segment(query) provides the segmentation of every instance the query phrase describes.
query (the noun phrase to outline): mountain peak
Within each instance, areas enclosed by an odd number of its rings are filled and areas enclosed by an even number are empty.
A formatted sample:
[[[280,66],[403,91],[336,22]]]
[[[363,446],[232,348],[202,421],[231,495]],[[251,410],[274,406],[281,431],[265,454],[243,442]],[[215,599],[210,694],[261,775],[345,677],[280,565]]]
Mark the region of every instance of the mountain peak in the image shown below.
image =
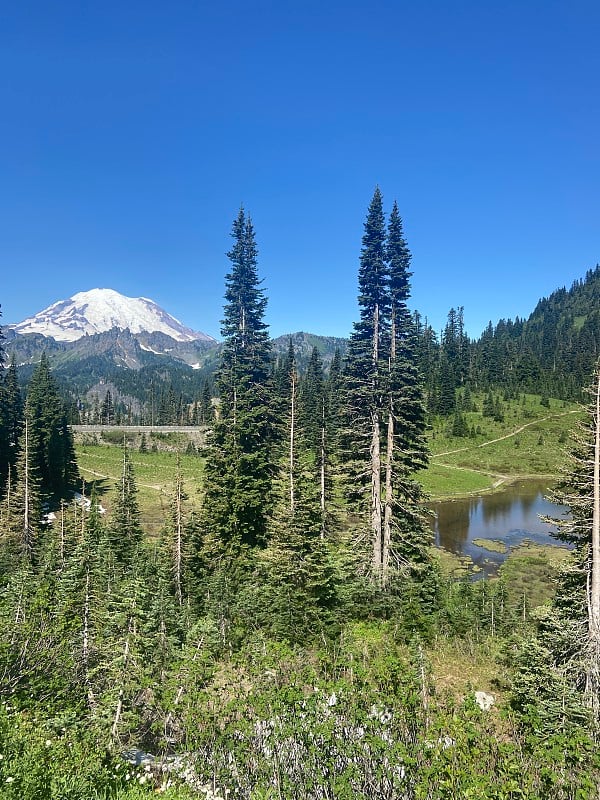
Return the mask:
[[[112,289],[95,288],[88,291],[77,293],[67,300],[58,301],[35,315],[11,327],[19,334],[37,333],[60,341],[75,341],[85,336],[104,332],[116,327],[123,330],[129,329],[133,334],[144,332],[161,332],[180,342],[200,340],[213,341],[212,337],[184,326],[181,322],[162,309],[153,301],[145,297],[133,298],[127,297]]]

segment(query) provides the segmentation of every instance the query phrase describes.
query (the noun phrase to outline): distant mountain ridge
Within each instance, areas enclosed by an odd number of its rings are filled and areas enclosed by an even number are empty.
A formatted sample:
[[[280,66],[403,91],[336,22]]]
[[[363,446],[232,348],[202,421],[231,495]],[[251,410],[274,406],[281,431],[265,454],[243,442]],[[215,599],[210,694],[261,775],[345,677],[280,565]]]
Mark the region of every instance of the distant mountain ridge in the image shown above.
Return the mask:
[[[126,298],[111,290],[93,290],[55,304],[20,324],[3,327],[7,355],[16,357],[20,381],[26,384],[43,351],[47,352],[55,376],[73,398],[95,392],[102,395],[110,383],[116,394],[135,398],[141,404],[157,387],[169,385],[189,399],[197,396],[204,382],[212,384],[223,346],[211,337],[191,330],[147,299]],[[600,354],[600,267],[596,266],[568,289],[562,288],[541,299],[527,319],[499,320],[495,326],[490,323],[479,339],[470,341],[468,379],[478,387],[504,385],[545,392],[557,397],[576,397],[587,382],[593,365]],[[349,339],[296,332],[272,339],[273,360],[285,355],[292,339],[298,368],[303,373],[315,345],[327,370],[337,348],[344,357]],[[434,383],[439,379],[439,346],[434,332],[430,350],[419,352],[421,372]],[[121,301],[128,319],[101,332],[92,333],[85,329],[87,323],[100,327],[114,322],[112,313]],[[90,301],[97,292],[110,301],[108,311],[103,314]],[[67,335],[52,336],[51,325],[64,326]],[[148,322],[145,315],[152,312],[152,318]]]
[[[17,334],[38,334],[52,338],[56,341],[74,342],[87,335],[94,335],[107,332],[113,329],[128,330],[133,334],[148,333],[162,333],[179,342],[203,341],[216,342],[213,338],[204,333],[190,329],[151,300],[143,297],[133,298],[127,297],[112,289],[96,289],[80,292],[68,299],[59,301],[21,322],[10,326]]]
[[[222,345],[211,337],[188,328],[151,301],[144,298],[127,298],[113,290],[98,289],[76,294],[67,301],[60,301],[20,323],[3,328],[7,355],[17,360],[20,381],[26,385],[43,352],[48,355],[53,372],[67,394],[74,399],[98,395],[102,398],[109,387],[114,399],[123,399],[140,409],[151,393],[160,393],[162,387],[170,387],[190,401],[199,395],[203,384],[208,381],[211,386],[220,355]],[[327,367],[337,347],[345,352],[346,340],[300,332],[279,337],[272,342],[274,359],[287,353],[290,336],[296,349],[298,366],[301,371],[308,362],[313,346],[317,346]]]

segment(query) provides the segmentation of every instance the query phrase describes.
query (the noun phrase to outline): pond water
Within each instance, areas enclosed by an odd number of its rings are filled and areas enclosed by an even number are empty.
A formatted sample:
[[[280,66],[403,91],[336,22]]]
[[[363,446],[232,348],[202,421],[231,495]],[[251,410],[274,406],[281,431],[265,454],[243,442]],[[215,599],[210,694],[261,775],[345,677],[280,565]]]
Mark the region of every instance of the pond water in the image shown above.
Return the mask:
[[[474,497],[430,503],[429,506],[436,515],[432,523],[436,544],[453,553],[469,557],[486,573],[493,573],[507,556],[510,549],[527,539],[540,544],[560,544],[551,535],[556,527],[540,519],[540,515],[547,515],[559,519],[567,515],[567,508],[552,503],[544,497],[549,488],[548,483],[538,479],[514,482],[501,491]],[[485,539],[503,543],[507,549],[506,553],[492,552],[474,543],[475,539]]]

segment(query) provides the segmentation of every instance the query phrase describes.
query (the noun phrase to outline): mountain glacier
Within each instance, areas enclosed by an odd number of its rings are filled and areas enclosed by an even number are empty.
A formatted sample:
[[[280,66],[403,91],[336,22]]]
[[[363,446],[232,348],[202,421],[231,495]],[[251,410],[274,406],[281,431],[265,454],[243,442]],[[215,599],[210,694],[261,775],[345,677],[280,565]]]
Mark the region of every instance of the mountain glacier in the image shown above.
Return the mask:
[[[126,297],[113,289],[96,289],[78,293],[66,300],[59,301],[20,323],[10,326],[16,333],[25,334],[36,333],[59,341],[74,342],[85,336],[106,332],[114,328],[128,330],[134,334],[145,332],[161,332],[179,342],[189,342],[196,341],[215,342],[213,338],[204,333],[195,331],[185,326],[150,299]]]

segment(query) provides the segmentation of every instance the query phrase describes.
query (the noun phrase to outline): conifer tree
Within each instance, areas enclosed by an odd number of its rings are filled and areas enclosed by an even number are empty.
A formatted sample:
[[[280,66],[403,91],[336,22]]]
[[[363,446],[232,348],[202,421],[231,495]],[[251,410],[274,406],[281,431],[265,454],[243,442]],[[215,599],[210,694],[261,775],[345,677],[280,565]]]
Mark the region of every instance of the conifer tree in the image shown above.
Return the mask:
[[[217,553],[230,548],[235,551],[240,545],[264,545],[272,492],[271,446],[273,437],[269,408],[270,343],[264,317],[267,300],[261,288],[257,270],[257,251],[252,223],[242,208],[232,227],[233,246],[228,254],[232,267],[226,278],[224,317],[221,330],[224,340],[221,363],[217,375],[221,411],[212,433],[206,467],[206,494],[204,503],[203,524],[207,552]]]
[[[126,565],[132,563],[135,558],[143,537],[140,521],[140,513],[137,501],[137,489],[133,467],[127,448],[123,446],[122,475],[115,487],[115,498],[113,511],[109,526],[109,534],[112,551],[118,563]]]
[[[77,540],[71,553],[64,547],[65,513],[63,505],[61,517],[59,565],[62,563],[59,588],[61,599],[62,626],[68,637],[68,651],[73,661],[73,679],[90,710],[94,711],[97,704],[97,681],[93,678],[98,656],[97,640],[102,622],[102,613],[105,591],[105,581],[102,572],[101,542],[105,539],[96,490],[92,487],[89,508],[86,508],[84,488],[79,520],[75,519]]]
[[[556,584],[556,593],[552,606],[537,610],[537,630],[514,651],[513,664],[515,668],[512,704],[538,729],[544,731],[568,730],[583,725],[590,728],[597,737],[600,730],[600,361],[596,366],[591,387],[592,398],[585,415],[573,437],[570,455],[560,482],[551,494],[552,500],[569,508],[570,514],[553,520],[559,530],[555,536],[573,547],[570,559],[561,567]]]
[[[0,491],[6,482],[8,471],[8,459],[9,455],[8,436],[8,427],[6,401],[4,382],[4,367],[5,354],[3,345],[4,337],[0,324]],[[1,305],[0,307],[0,320],[2,315]]]
[[[47,356],[43,354],[40,361],[33,374],[28,389],[25,410],[25,414],[28,422],[31,447],[30,457],[33,467],[38,473],[42,490],[44,494],[59,496],[64,494],[68,487],[74,485],[78,476],[72,433],[69,427],[65,407],[59,393],[58,387],[51,373]]]
[[[2,376],[2,372],[4,368],[5,357],[5,353],[4,344],[5,337],[2,330],[2,326],[0,324],[0,379]],[[0,304],[0,320],[2,317],[2,310]]]
[[[591,710],[596,727],[600,724],[600,363],[598,361],[590,389],[591,399],[586,416],[575,442],[569,470],[557,488],[554,499],[570,508],[571,519],[559,521],[558,538],[575,546],[579,577],[575,596],[565,591],[577,573],[571,570],[566,573],[568,581],[562,585],[561,604],[574,618],[584,610],[586,632],[583,642],[579,641],[584,672],[584,699]]]
[[[311,471],[314,490],[318,487],[321,524],[321,537],[325,535],[328,480],[329,413],[322,360],[318,350],[315,346],[312,351],[306,372],[299,388],[298,405],[298,419],[302,446]]]
[[[412,475],[427,465],[427,448],[425,436],[425,412],[422,389],[418,373],[414,330],[407,304],[410,293],[410,252],[405,241],[398,207],[395,202],[389,220],[386,250],[389,272],[390,310],[390,329],[387,431],[385,466],[385,502],[382,553],[382,571],[383,583],[387,583],[393,544],[397,559],[413,566],[426,560],[424,549],[429,540],[420,510],[421,490]],[[393,537],[393,525],[399,535]]]
[[[178,606],[183,606],[187,592],[186,581],[188,565],[189,552],[188,529],[185,512],[185,502],[188,498],[184,488],[183,476],[180,459],[178,455],[175,477],[174,487],[169,518],[163,536],[162,548],[173,593]]]
[[[7,483],[9,471],[13,472],[16,465],[18,450],[18,443],[22,427],[23,413],[23,406],[18,383],[16,363],[13,353],[9,367],[5,369],[5,352],[3,348],[3,334],[0,326],[0,492]]]
[[[18,446],[23,426],[24,407],[19,386],[15,356],[13,355],[6,373],[4,382],[5,414],[4,421],[8,447],[7,465],[15,467],[18,455]]]
[[[354,462],[353,481],[362,483],[367,479],[369,525],[371,542],[371,572],[377,582],[382,580],[383,512],[381,459],[382,439],[382,417],[385,407],[385,367],[389,356],[387,330],[389,322],[389,273],[387,268],[385,246],[386,237],[382,195],[377,187],[368,210],[363,234],[359,273],[359,302],[360,318],[354,325],[348,349],[345,377],[347,422]]]
[[[426,464],[425,428],[423,397],[416,366],[414,330],[406,302],[409,295],[410,255],[404,239],[398,208],[394,205],[386,235],[381,193],[376,189],[367,214],[359,270],[359,298],[360,320],[355,324],[348,349],[345,376],[346,445],[354,462],[352,477],[354,484],[364,487],[363,498],[368,500],[371,553],[370,564],[372,577],[379,586],[385,587],[389,581],[392,553],[399,564],[412,565],[425,559],[424,546],[427,540],[418,508],[421,490],[411,475]]]
[[[19,447],[19,455],[15,469],[10,472],[3,502],[2,517],[4,529],[7,534],[3,543],[3,558],[23,560],[29,564],[33,563],[38,549],[42,518],[42,497],[41,484],[37,464],[32,454],[29,423],[26,417]]]
[[[213,415],[212,401],[210,387],[208,380],[205,380],[202,385],[199,407],[199,413],[198,411],[199,418],[197,422],[207,425],[212,423]]]

